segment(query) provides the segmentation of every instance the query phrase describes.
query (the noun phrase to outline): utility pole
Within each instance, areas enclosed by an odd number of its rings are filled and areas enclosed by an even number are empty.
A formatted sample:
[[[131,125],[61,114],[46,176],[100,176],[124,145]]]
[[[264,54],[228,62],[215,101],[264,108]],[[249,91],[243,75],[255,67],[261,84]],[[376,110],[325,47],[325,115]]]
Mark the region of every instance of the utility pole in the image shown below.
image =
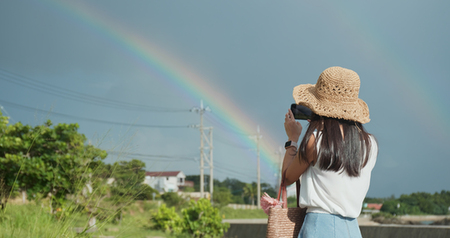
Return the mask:
[[[257,135],[255,136],[250,136],[250,138],[255,140],[257,145],[257,204],[258,208],[261,208],[260,202],[261,194],[260,174],[260,140],[262,137],[262,135],[260,133],[260,128],[258,124],[257,129]]]
[[[212,127],[203,127],[203,115],[205,111],[211,112],[209,107],[204,108],[202,99],[200,103],[200,108],[195,107],[191,109],[191,112],[198,112],[200,115],[200,124],[192,127],[199,128],[200,134],[200,194],[201,198],[204,198],[204,170],[205,168],[204,163],[204,159],[209,164],[210,172],[210,195],[212,201],[213,185],[213,161],[212,157],[213,151],[212,153],[213,148],[212,141]],[[204,132],[205,130],[209,130],[209,140]],[[205,153],[205,149],[209,149],[209,159]],[[206,140],[208,147],[205,148],[204,140]]]
[[[213,167],[214,169],[213,162],[213,136],[212,138],[213,132],[213,127],[204,127],[203,130],[203,140],[207,142],[207,146],[203,148],[203,156],[204,160],[208,163],[209,167],[210,171],[210,177],[209,175],[210,181],[209,180],[210,193],[210,199],[212,202],[213,196]],[[209,130],[209,139],[205,132],[205,130]],[[205,150],[209,150],[209,159],[208,157],[205,151]],[[205,174],[204,173],[202,168],[201,174]],[[204,169],[208,167],[203,166]]]
[[[279,169],[277,175],[277,183],[276,190],[277,192],[280,185],[281,185],[282,171],[282,167],[285,153],[282,152],[286,152],[285,151],[282,146],[279,146],[278,151],[275,152],[276,155],[278,155],[279,165]]]
[[[213,199],[213,146],[212,127],[210,127],[209,132],[209,138],[210,136],[209,143],[209,156],[210,174],[210,200],[212,203]]]
[[[0,107],[0,111],[5,112],[8,117],[8,119],[13,120],[14,120],[11,116],[1,104]]]

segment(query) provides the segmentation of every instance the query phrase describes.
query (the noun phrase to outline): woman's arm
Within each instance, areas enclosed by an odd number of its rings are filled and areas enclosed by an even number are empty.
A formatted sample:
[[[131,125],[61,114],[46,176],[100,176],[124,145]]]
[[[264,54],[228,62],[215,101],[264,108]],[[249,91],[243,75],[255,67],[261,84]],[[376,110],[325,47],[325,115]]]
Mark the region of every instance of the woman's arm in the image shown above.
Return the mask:
[[[307,145],[306,154],[308,162],[304,161],[305,160],[300,159],[298,151],[295,147],[288,147],[285,154],[284,158],[282,171],[286,171],[285,178],[285,182],[286,186],[291,184],[298,180],[301,175],[307,170],[311,163],[312,163],[316,160],[317,154],[315,157],[314,154],[315,138],[312,134],[311,137]]]
[[[315,161],[317,156],[314,149],[315,143],[315,138],[312,134],[307,146],[306,150],[307,162],[299,158],[299,154],[297,150],[294,146],[286,148],[286,152],[284,157],[282,171],[286,171],[285,178],[285,182],[287,186],[293,183],[298,180],[300,176],[304,173],[311,163]],[[284,126],[289,140],[297,143],[302,130],[302,126],[299,122],[295,120],[291,110],[289,110],[285,117],[285,121]]]

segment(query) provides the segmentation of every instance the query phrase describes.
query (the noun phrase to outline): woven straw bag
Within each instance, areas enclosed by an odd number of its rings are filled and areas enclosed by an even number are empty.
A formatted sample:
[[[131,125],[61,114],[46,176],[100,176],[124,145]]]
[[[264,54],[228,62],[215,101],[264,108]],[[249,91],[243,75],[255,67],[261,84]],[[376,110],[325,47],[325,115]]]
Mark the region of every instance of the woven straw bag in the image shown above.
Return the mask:
[[[283,177],[278,194],[278,200],[280,200],[280,194],[283,202],[282,208],[270,208],[270,210],[267,227],[267,238],[297,238],[305,217],[306,213],[306,208],[299,208],[300,181],[298,179],[296,182],[297,198],[297,207],[293,208],[287,208],[287,192]]]

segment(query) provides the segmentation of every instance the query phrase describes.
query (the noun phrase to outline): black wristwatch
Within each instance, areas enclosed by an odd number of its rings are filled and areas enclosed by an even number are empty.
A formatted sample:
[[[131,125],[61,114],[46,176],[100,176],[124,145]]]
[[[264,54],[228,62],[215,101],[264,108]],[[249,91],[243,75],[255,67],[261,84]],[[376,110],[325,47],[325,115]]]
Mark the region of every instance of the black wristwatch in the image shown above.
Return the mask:
[[[298,148],[298,146],[296,142],[291,141],[287,141],[285,144],[285,148],[287,149],[287,147],[294,146],[296,148]]]

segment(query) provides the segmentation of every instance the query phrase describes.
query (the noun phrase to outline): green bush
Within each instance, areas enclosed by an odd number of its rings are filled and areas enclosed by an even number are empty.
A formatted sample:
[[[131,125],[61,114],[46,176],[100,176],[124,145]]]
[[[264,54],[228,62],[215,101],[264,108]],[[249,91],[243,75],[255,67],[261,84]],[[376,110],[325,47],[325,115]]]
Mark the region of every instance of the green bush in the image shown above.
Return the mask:
[[[214,205],[220,208],[226,206],[231,202],[232,202],[232,195],[229,189],[221,187],[216,187],[213,193],[213,199]]]
[[[243,199],[242,195],[233,195],[232,198],[232,202],[230,203],[239,204],[245,204],[244,197]]]
[[[158,211],[153,214],[151,218],[151,222],[152,222],[151,228],[158,230],[162,230],[168,233],[180,234],[183,230],[183,226],[182,221],[178,214],[175,211],[175,207],[167,208],[165,204],[162,204]]]
[[[140,184],[136,186],[138,191],[139,191],[136,196],[135,199],[138,200],[152,200],[153,198],[153,194],[154,192],[156,198],[156,195],[159,196],[159,192],[157,190],[146,184]]]
[[[372,219],[378,218],[381,217],[386,218],[388,219],[393,217],[393,215],[387,212],[380,212],[372,214]]]
[[[190,237],[203,238],[222,237],[229,227],[229,223],[222,223],[222,219],[219,213],[219,210],[211,205],[210,201],[205,199],[201,199],[197,202],[191,200],[188,208],[182,210],[182,218],[176,213],[174,207],[168,208],[163,204],[156,213],[152,214],[151,221],[152,223],[151,228],[158,230],[160,230],[177,235],[188,234]]]
[[[178,195],[177,193],[173,192],[169,192],[162,194],[161,197],[164,201],[168,207],[174,207],[178,209],[182,207],[183,207],[186,202],[186,200]]]
[[[182,210],[183,215],[184,231],[188,233],[193,235],[193,237],[222,237],[229,227],[229,223],[222,223],[222,219],[219,214],[219,210],[211,205],[210,201],[205,199],[201,199],[196,203],[191,200],[189,208]]]
[[[396,216],[393,215],[387,212],[381,212],[373,214],[372,215],[372,221],[382,224],[407,224]]]

